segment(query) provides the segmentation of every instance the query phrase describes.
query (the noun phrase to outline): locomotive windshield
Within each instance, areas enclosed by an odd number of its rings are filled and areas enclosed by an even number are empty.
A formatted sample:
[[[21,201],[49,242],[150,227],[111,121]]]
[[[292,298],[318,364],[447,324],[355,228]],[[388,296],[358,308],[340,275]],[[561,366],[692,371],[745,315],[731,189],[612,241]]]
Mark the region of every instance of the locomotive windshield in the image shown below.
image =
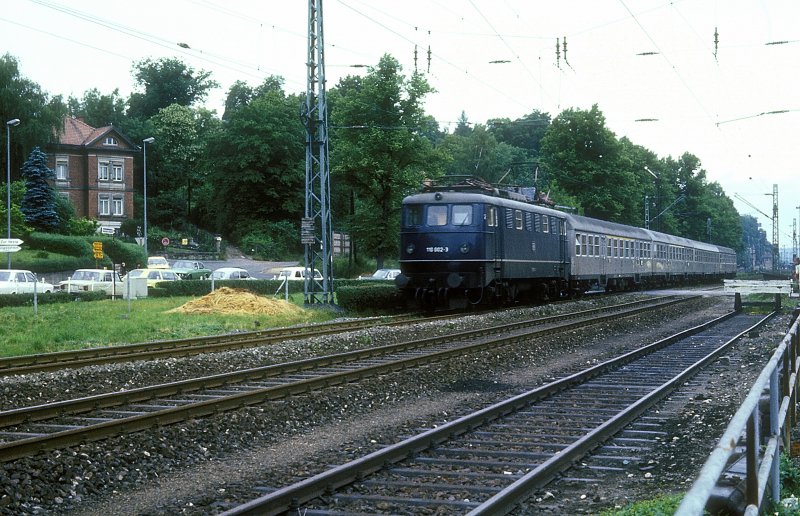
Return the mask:
[[[473,210],[471,205],[453,205],[452,210],[453,225],[472,225],[472,214]]]
[[[409,204],[404,207],[404,223],[405,227],[416,227],[421,226],[436,227],[445,226],[449,224],[456,226],[469,226],[474,224],[475,218],[473,205],[469,204],[462,204],[446,205],[442,204],[428,205],[415,205]]]

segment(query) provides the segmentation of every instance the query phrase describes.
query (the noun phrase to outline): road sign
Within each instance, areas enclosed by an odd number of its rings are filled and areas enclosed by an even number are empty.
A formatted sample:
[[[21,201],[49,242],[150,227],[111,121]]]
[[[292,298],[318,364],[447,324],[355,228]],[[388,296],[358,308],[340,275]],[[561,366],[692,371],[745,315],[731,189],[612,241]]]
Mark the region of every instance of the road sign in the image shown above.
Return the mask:
[[[0,238],[0,246],[18,246],[22,244],[23,240],[15,238]]]
[[[103,249],[102,242],[96,241],[91,245],[93,245],[93,249],[95,252],[98,251],[102,251]]]
[[[104,258],[104,253],[101,251],[95,251],[93,254],[94,258],[99,260]]]
[[[107,226],[102,226],[99,231],[103,234],[111,235],[115,234],[115,228]]]
[[[165,237],[163,237],[161,241],[162,245],[164,246],[168,246],[170,242],[169,238]]]
[[[0,245],[0,253],[10,253],[17,252],[21,250],[21,247],[12,245]]]

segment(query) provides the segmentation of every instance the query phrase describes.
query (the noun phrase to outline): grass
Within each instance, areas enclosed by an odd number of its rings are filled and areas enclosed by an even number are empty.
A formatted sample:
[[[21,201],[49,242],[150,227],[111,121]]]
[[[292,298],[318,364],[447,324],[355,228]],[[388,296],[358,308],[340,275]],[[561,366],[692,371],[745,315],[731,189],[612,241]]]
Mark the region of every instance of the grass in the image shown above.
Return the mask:
[[[683,495],[669,495],[658,497],[654,499],[636,502],[622,509],[610,510],[600,512],[601,516],[670,516],[674,514],[681,502]]]
[[[40,305],[36,317],[32,307],[9,307],[0,309],[0,356],[11,356],[46,353],[60,351],[208,335],[285,326],[307,322],[322,322],[338,316],[330,310],[305,310],[299,315],[285,315],[275,316],[239,314],[233,315],[165,313],[195,298],[187,297],[166,298],[146,298],[132,301],[129,315],[127,301],[117,300]]]

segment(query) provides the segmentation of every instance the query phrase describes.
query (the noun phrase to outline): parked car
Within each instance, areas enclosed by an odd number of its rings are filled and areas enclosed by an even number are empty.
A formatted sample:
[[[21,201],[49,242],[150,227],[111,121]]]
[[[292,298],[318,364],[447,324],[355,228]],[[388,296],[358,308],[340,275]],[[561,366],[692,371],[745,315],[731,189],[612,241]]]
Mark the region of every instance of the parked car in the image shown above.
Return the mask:
[[[94,291],[101,290],[105,291],[107,295],[121,294],[121,279],[115,271],[104,269],[78,269],[66,280],[60,282],[58,287],[61,291],[72,292]]]
[[[370,276],[361,276],[357,279],[362,280],[393,280],[396,276],[400,274],[401,270],[399,269],[379,269]]]
[[[0,294],[8,294],[33,293],[35,288],[37,293],[53,292],[55,287],[51,284],[43,281],[37,281],[36,276],[30,271],[26,270],[4,269],[0,271]]]
[[[294,281],[303,281],[311,272],[303,267],[287,267],[280,271],[276,279],[282,280],[283,279]],[[313,278],[316,280],[323,280],[322,276],[319,270],[315,269]]]
[[[169,269],[170,267],[169,263],[165,257],[161,256],[152,256],[147,258],[147,269]]]
[[[147,287],[153,287],[158,283],[164,281],[176,281],[181,279],[177,273],[171,270],[163,269],[134,269],[128,273],[127,277],[135,279],[138,278],[147,278]]]
[[[170,269],[178,274],[181,278],[186,280],[193,279],[208,279],[212,272],[210,269],[206,268],[202,262],[190,260],[176,260]]]
[[[211,276],[213,280],[255,280],[246,269],[230,267],[225,267],[214,270]]]

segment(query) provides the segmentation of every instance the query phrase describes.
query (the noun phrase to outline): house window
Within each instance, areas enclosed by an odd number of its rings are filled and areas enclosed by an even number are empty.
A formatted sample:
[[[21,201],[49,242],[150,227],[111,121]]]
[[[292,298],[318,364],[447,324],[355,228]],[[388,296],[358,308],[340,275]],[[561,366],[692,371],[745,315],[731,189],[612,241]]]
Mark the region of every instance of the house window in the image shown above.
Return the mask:
[[[112,199],[112,210],[114,216],[123,216],[123,197],[115,195]]]
[[[98,162],[98,181],[112,181],[121,182],[123,179],[123,165],[122,161],[106,160]]]
[[[103,143],[103,145],[113,146],[117,146],[118,142],[116,138],[109,136],[107,137],[106,137]]]
[[[57,180],[68,180],[68,162],[66,159],[58,158],[56,162],[56,166],[55,171]]]
[[[98,215],[110,215],[111,211],[110,203],[111,205],[111,199],[109,195],[100,194],[98,198]]]

